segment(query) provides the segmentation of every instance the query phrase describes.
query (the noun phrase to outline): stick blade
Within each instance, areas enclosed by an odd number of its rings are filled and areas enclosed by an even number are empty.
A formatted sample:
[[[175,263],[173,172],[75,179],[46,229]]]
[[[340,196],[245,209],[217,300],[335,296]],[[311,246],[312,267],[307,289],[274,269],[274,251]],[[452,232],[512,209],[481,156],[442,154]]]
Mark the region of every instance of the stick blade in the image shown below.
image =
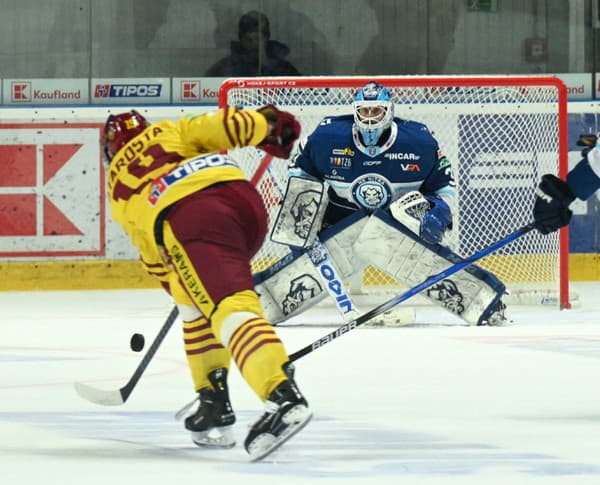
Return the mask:
[[[124,404],[124,400],[120,391],[121,390],[110,391],[99,389],[80,382],[75,382],[74,385],[75,390],[79,396],[88,401],[97,404],[107,406],[115,406]]]

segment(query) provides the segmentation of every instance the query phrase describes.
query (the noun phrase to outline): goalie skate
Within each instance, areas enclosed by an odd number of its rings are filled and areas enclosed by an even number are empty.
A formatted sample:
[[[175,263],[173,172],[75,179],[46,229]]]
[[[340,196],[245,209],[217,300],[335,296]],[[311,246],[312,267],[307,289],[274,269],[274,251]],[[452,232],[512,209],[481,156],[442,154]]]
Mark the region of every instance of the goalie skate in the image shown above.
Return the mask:
[[[482,321],[479,325],[488,326],[502,326],[510,324],[511,322],[507,317],[505,312],[506,306],[500,299],[494,308],[491,312],[489,316]]]
[[[251,428],[245,441],[245,448],[250,456],[251,461],[256,461],[265,457],[274,451],[304,427],[310,421],[312,414],[305,399],[301,394],[292,380],[287,380],[280,384],[271,394],[265,404],[266,411],[263,415]]]

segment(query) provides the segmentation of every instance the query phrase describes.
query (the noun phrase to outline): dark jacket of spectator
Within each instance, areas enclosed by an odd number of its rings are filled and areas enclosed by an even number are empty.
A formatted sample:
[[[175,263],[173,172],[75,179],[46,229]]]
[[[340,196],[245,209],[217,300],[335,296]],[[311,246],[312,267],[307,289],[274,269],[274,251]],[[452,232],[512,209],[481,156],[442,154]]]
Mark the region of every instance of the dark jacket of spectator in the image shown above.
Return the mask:
[[[268,18],[264,14],[254,11],[245,14],[240,18],[238,35],[240,40],[231,42],[230,55],[220,60],[208,69],[205,75],[212,77],[232,77],[275,76],[293,76],[301,74],[286,58],[291,50],[284,44],[275,40],[270,40],[270,26]]]

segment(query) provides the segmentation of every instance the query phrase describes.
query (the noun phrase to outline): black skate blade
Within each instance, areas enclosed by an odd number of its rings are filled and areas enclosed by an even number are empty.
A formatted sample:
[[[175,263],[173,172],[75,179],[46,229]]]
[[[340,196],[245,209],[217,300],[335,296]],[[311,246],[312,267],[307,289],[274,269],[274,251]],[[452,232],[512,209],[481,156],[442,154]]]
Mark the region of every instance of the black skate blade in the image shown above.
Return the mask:
[[[292,429],[290,433],[281,439],[274,442],[272,447],[267,449],[263,450],[261,454],[250,458],[250,462],[256,462],[261,460],[270,455],[278,449],[291,438],[300,431],[311,421],[313,415],[311,412],[308,417],[296,427]]]

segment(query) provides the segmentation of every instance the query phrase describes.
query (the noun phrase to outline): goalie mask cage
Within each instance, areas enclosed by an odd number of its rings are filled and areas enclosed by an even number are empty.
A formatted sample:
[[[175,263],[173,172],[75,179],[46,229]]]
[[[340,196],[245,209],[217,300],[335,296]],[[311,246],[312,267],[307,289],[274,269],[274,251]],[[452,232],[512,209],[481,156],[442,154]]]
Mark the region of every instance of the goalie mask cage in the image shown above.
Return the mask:
[[[543,173],[552,173],[564,178],[567,171],[567,89],[561,80],[551,77],[468,77],[464,76],[448,77],[376,77],[317,77],[228,79],[220,88],[219,104],[252,110],[270,103],[295,115],[302,125],[301,137],[308,136],[324,117],[352,113],[353,96],[357,89],[374,80],[391,90],[396,117],[422,122],[429,127],[444,153],[452,163],[457,192],[457,211],[450,245],[459,255],[469,256],[531,221],[536,187]],[[568,234],[566,229],[546,236],[533,231],[479,262],[481,266],[495,273],[506,285],[510,293],[507,301],[514,303],[559,305],[563,308],[569,308],[568,279]],[[286,184],[288,161],[270,158],[260,149],[246,148],[231,151],[249,178],[258,177],[258,187],[273,223]],[[387,297],[390,292],[398,293],[403,287],[379,270],[368,266],[359,282],[360,292]],[[283,257],[288,251],[286,247],[267,240],[253,261],[253,269],[258,272]]]

